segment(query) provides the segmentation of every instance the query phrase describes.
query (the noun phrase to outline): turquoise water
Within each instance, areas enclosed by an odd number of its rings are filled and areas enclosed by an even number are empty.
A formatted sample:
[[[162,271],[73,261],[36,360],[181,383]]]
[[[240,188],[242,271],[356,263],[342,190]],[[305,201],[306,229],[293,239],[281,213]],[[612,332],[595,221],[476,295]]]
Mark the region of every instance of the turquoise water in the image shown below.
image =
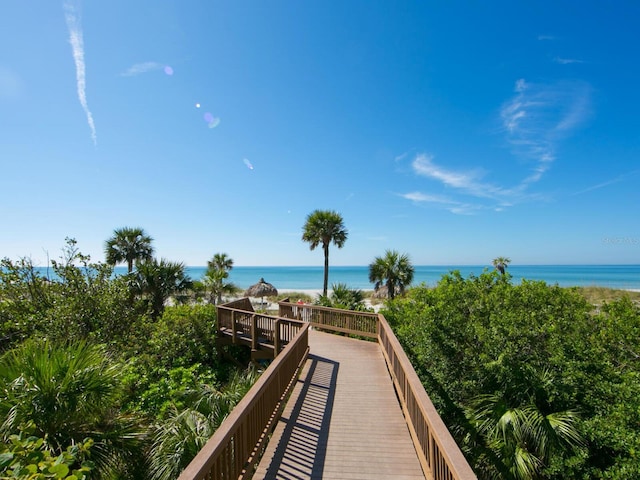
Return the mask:
[[[561,286],[599,286],[611,288],[640,290],[640,265],[537,265],[531,266],[513,265],[508,267],[508,272],[512,275],[514,283],[518,283],[523,279],[544,281],[550,284],[557,284]],[[275,267],[259,267],[237,266],[230,271],[230,280],[243,290],[256,283],[262,278],[279,289],[290,290],[321,290],[323,282],[323,266]],[[443,275],[453,270],[459,270],[464,277],[481,274],[485,268],[492,271],[492,267],[482,266],[415,266],[414,285],[424,283],[433,287]],[[344,283],[349,287],[365,290],[374,288],[368,280],[368,266],[332,266],[329,273],[329,286],[334,283]],[[207,267],[186,267],[187,274],[194,280],[201,279]],[[115,274],[126,274],[126,267],[116,267]],[[46,268],[38,268],[41,274],[47,275]]]
[[[519,283],[522,279],[535,280],[542,280],[550,284],[557,284],[561,286],[598,286],[625,289],[640,289],[640,265],[551,265],[521,266],[515,265],[508,268],[514,282]],[[318,290],[323,288],[323,267],[277,267],[270,267],[234,267],[230,273],[230,281],[244,289],[256,283],[262,278],[280,289]],[[368,280],[368,266],[334,266],[329,269],[329,286],[333,283],[345,283],[349,288],[366,289],[373,289],[373,285]],[[424,283],[433,287],[443,275],[453,270],[459,270],[464,277],[471,274],[478,275],[485,269],[493,269],[486,266],[415,266],[414,285]],[[186,267],[192,279],[196,280],[201,278],[207,267]]]

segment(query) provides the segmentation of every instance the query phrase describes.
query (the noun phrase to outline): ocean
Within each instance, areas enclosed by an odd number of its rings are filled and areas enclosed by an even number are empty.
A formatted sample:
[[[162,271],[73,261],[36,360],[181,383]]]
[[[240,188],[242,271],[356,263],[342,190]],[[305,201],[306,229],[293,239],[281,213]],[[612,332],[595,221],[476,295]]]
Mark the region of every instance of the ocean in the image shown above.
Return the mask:
[[[533,280],[542,280],[550,284],[557,284],[561,286],[597,286],[621,289],[640,289],[640,265],[511,265],[507,270],[512,276],[512,282],[519,283],[522,279]],[[321,290],[323,283],[323,266],[256,267],[238,266],[231,270],[229,280],[244,290],[262,279],[279,289],[288,290]],[[329,287],[334,283],[345,283],[349,288],[365,290],[373,289],[373,284],[368,281],[368,266],[329,266]],[[488,266],[414,266],[415,270],[413,286],[423,283],[434,287],[443,275],[453,270],[459,270],[464,277],[481,274],[484,269],[493,270]],[[187,272],[193,280],[201,279],[207,267],[187,267]]]
[[[510,265],[507,270],[512,276],[512,281],[519,284],[523,279],[532,280],[542,280],[552,285],[557,284],[564,287],[573,286],[597,286],[620,289],[640,290],[640,265]],[[244,290],[262,279],[281,290],[321,290],[323,285],[323,266],[276,266],[260,267],[238,266],[231,270],[229,280]],[[453,270],[458,270],[465,277],[472,274],[478,276],[485,270],[493,270],[492,266],[414,266],[415,270],[413,285],[425,284],[434,287],[443,275]],[[374,285],[368,281],[368,266],[329,266],[329,289],[333,283],[344,283],[351,289],[372,290]],[[205,266],[186,266],[186,272],[192,280],[201,280],[206,270]],[[50,268],[48,272],[45,266],[36,268],[43,275],[53,275]],[[126,273],[126,267],[120,266],[115,268],[115,275]]]

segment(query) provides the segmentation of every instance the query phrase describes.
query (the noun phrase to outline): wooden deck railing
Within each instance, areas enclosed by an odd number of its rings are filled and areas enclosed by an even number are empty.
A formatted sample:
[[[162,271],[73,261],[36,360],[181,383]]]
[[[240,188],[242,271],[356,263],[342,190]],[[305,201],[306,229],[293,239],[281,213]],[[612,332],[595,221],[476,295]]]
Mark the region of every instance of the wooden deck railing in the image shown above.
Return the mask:
[[[218,306],[217,310],[218,320],[218,330],[224,330],[231,338],[232,343],[237,343],[239,338],[250,339],[252,350],[257,350],[259,343],[266,343],[274,347],[274,358],[285,345],[291,342],[304,323],[293,318],[284,318],[256,313],[253,309],[248,299],[242,299],[237,301]]]
[[[233,332],[245,332],[253,337],[272,338],[274,342],[289,342],[282,351],[180,476],[180,480],[224,479],[249,478],[270,430],[279,417],[283,403],[308,354],[308,326],[313,325],[321,329],[377,339],[391,375],[426,478],[436,480],[468,480],[477,478],[453,438],[435,409],[407,356],[383,315],[283,302],[279,302],[279,317],[255,314],[248,299],[238,301],[218,307],[219,328],[229,328]]]
[[[287,302],[279,302],[279,316],[301,320],[321,329],[372,338],[378,338],[378,315],[374,313],[352,311],[312,305],[306,304],[294,304]]]
[[[437,480],[450,480],[475,479],[476,477],[450,433],[437,412],[407,356],[384,316],[370,313],[340,310],[310,305],[293,304],[286,302],[279,302],[280,316],[298,318],[320,328],[359,336],[376,337],[384,356],[393,381],[426,478]]]
[[[308,325],[301,325],[289,344],[271,364],[245,396],[238,404],[179,477],[180,480],[227,479],[250,478],[254,467],[269,436],[269,432],[278,420],[284,403],[306,359],[308,352]]]

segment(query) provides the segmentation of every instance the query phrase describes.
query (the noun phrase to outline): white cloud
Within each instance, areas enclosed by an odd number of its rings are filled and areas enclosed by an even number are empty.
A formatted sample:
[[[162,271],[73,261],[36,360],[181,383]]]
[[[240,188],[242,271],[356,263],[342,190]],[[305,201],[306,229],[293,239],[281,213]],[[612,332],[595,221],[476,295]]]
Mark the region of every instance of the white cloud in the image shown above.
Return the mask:
[[[92,114],[88,107],[86,96],[86,72],[84,56],[83,34],[78,17],[77,9],[75,5],[68,1],[64,3],[65,17],[69,33],[69,39],[71,46],[76,69],[76,74],[77,92],[80,103],[87,117],[88,124],[91,132],[91,137],[95,146],[97,143],[97,137],[96,130]]]
[[[539,181],[555,159],[555,150],[558,142],[582,124],[590,115],[590,89],[587,84],[576,81],[561,82],[553,84],[543,84],[527,83],[522,79],[518,79],[514,90],[518,93],[503,105],[500,114],[503,127],[507,134],[506,139],[516,157],[527,162],[535,162],[531,174],[521,183],[528,184]]]
[[[619,175],[614,178],[586,188],[572,194],[577,195],[585,193],[612,185],[618,183],[627,179],[628,178],[640,173],[640,170],[635,170]]]
[[[590,88],[587,84],[575,81],[552,84],[536,84],[520,79],[515,82],[515,95],[502,105],[500,114],[505,140],[520,165],[524,164],[526,169],[520,180],[508,187],[484,180],[485,172],[479,168],[453,169],[437,164],[433,155],[422,153],[416,155],[410,164],[416,175],[441,183],[452,192],[450,196],[441,196],[414,191],[399,196],[416,203],[435,205],[456,214],[472,214],[485,209],[501,211],[523,201],[544,200],[544,195],[530,192],[531,186],[541,180],[556,160],[557,144],[586,121],[590,113]]]
[[[583,63],[584,63],[584,61],[577,59],[555,57],[553,62],[564,65],[568,64]]]
[[[151,71],[157,70],[161,70],[165,65],[155,62],[150,61],[146,62],[135,64],[128,68],[125,72],[121,73],[121,76],[135,76]]]
[[[433,163],[433,155],[418,154],[412,163],[412,167],[417,174],[423,176],[438,180],[448,186],[459,188],[473,188],[475,185],[475,179],[479,174],[473,171],[465,172],[457,172],[452,170],[448,170]]]
[[[434,203],[451,204],[455,202],[447,197],[436,195],[425,194],[417,191],[404,194],[400,194],[400,196],[406,199],[419,203]]]

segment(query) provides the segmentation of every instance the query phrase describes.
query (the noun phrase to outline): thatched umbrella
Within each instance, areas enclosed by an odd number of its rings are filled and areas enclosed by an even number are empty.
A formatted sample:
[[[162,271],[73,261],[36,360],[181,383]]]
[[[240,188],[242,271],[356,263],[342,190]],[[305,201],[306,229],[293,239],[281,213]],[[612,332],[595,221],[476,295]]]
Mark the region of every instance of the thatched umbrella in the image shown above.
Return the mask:
[[[245,291],[245,295],[251,297],[261,297],[261,306],[264,302],[263,301],[264,296],[278,296],[278,291],[272,284],[265,282],[264,278],[260,278],[260,281],[250,287]]]

